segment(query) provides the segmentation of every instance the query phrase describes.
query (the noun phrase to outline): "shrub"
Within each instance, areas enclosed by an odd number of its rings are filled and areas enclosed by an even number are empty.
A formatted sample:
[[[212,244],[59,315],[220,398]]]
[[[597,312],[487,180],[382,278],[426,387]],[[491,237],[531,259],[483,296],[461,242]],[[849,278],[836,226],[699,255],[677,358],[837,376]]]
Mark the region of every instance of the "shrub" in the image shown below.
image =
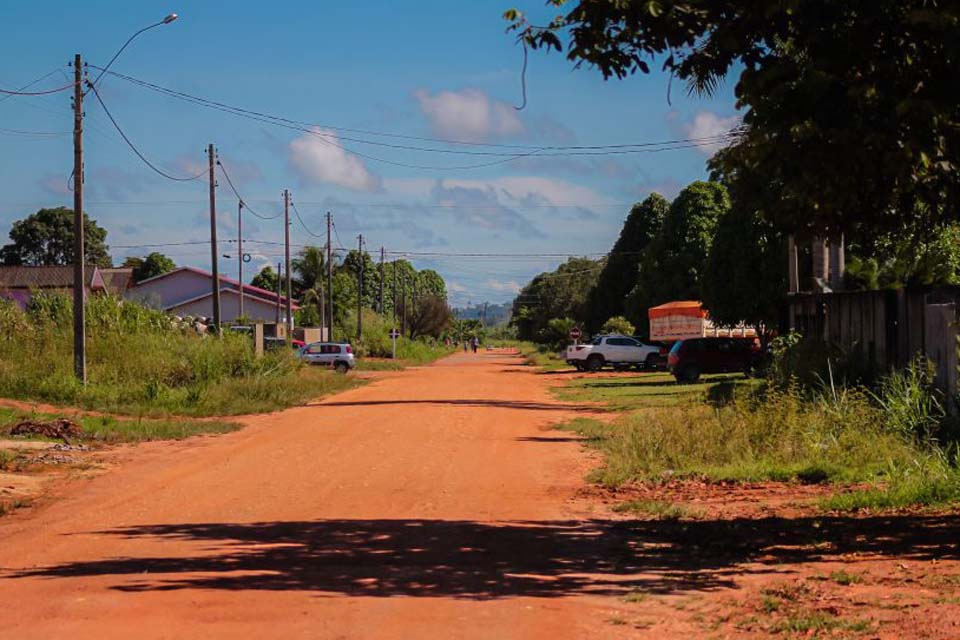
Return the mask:
[[[601,333],[608,334],[616,334],[630,336],[634,334],[635,329],[628,319],[622,316],[614,316],[606,321],[601,328]]]

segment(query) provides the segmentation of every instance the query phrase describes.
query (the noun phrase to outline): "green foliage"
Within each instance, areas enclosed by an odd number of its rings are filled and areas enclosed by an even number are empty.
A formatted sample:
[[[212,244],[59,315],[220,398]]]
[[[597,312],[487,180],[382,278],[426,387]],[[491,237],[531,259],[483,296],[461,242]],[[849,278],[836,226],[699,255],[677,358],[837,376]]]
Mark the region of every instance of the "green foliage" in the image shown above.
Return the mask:
[[[606,319],[623,313],[625,309],[624,302],[627,295],[636,285],[638,269],[643,253],[660,228],[669,208],[669,203],[659,194],[653,193],[643,201],[633,206],[607,261],[600,273],[596,284],[590,291],[584,315],[589,332],[595,332]]]
[[[576,327],[576,321],[570,318],[553,318],[548,321],[546,327],[542,330],[537,342],[554,351],[558,351],[567,345],[570,341],[569,335],[572,328]]]
[[[893,372],[879,381],[878,391],[871,395],[884,412],[885,420],[889,428],[907,438],[912,439],[922,445],[932,444],[946,415],[941,399],[942,395],[934,385],[936,372],[932,363],[924,357],[918,356],[903,370]]]
[[[867,246],[852,245],[846,266],[845,283],[849,289],[876,289],[909,286],[954,285],[960,283],[960,225],[950,224],[933,230],[924,229],[911,233],[905,229],[873,239]]]
[[[49,209],[41,209],[28,217],[14,222],[9,235],[11,242],[0,249],[0,262],[6,265],[23,265],[32,266],[73,264],[74,258],[73,248],[74,238],[74,211],[64,207]],[[85,256],[87,263],[103,267],[112,266],[106,243],[107,232],[84,213]]]
[[[925,0],[820,0],[805,2],[770,0],[737,4],[726,0],[662,0],[646,3],[555,0],[554,5],[569,5],[569,11],[544,27],[533,26],[517,11],[507,17],[529,47],[565,50],[570,60],[595,66],[605,77],[624,77],[637,71],[649,73],[651,60],[662,60],[663,69],[699,94],[712,94],[727,75],[736,74],[735,90],[746,127],[744,135],[714,158],[714,165],[734,183],[736,205],[758,211],[779,228],[810,232],[826,229],[851,231],[867,236],[883,229],[923,228],[953,213],[960,180],[959,109],[954,90],[960,59],[960,6]],[[570,37],[566,48],[560,38]]]
[[[769,330],[776,326],[781,302],[787,289],[786,239],[755,212],[734,207],[725,212],[719,219],[702,278],[701,298],[713,321],[722,326],[735,326],[741,323]]]
[[[176,269],[176,265],[173,260],[161,253],[157,252],[152,252],[144,258],[134,257],[129,257],[123,262],[123,267],[132,268],[134,281],[139,282]]]
[[[552,318],[582,318],[582,309],[590,291],[596,284],[599,271],[604,263],[584,258],[570,258],[553,272],[541,273],[521,290],[514,302],[511,324],[517,328],[517,335],[521,340],[536,341],[553,341],[547,325]]]
[[[412,339],[422,336],[427,336],[433,338],[439,338],[444,331],[448,328],[453,318],[452,313],[445,299],[434,294],[427,294],[417,299],[412,307],[408,317],[408,335]]]
[[[304,369],[288,350],[272,351],[260,358],[255,356],[249,336],[227,333],[221,338],[199,335],[160,312],[109,296],[94,296],[87,304],[87,349],[89,381],[85,387],[78,384],[72,373],[72,309],[67,295],[37,295],[26,313],[19,315],[8,308],[0,315],[0,336],[27,322],[31,330],[18,332],[16,340],[0,341],[0,396],[40,401],[132,415],[227,415],[267,411],[289,406],[353,384],[326,372]]]
[[[278,279],[278,274],[269,266],[264,266],[254,277],[250,282],[251,285],[268,291],[275,292],[277,291]]]
[[[629,336],[633,335],[635,330],[634,326],[624,316],[614,316],[606,321],[601,328],[600,332],[604,334],[617,334]]]
[[[728,212],[731,204],[726,189],[718,183],[697,181],[687,186],[671,204],[660,228],[642,256],[636,287],[629,294],[628,317],[640,329],[645,331],[648,326],[647,309],[663,303],[678,300],[700,300],[701,284],[718,220]]]

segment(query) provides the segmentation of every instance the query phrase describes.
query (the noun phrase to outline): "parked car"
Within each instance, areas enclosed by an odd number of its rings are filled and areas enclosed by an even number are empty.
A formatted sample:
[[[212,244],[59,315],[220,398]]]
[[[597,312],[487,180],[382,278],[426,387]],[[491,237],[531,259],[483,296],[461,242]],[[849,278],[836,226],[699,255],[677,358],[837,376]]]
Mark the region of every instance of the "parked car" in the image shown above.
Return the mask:
[[[286,347],[287,343],[286,339],[281,337],[264,337],[264,349],[278,349]],[[290,342],[290,346],[296,351],[306,346],[305,341],[293,339]]]
[[[669,352],[668,361],[669,370],[678,382],[692,383],[697,381],[702,374],[716,373],[743,372],[748,376],[763,365],[765,357],[756,338],[739,338],[717,337],[715,338],[696,338],[677,341]]]
[[[298,350],[297,354],[299,358],[310,364],[331,367],[339,373],[345,373],[354,368],[356,364],[352,346],[348,343],[315,342],[307,345]]]
[[[564,356],[565,361],[579,370],[595,372],[608,365],[619,371],[632,367],[647,369],[655,369],[660,351],[659,347],[645,344],[634,338],[621,335],[603,335],[594,337],[589,343],[568,346]]]

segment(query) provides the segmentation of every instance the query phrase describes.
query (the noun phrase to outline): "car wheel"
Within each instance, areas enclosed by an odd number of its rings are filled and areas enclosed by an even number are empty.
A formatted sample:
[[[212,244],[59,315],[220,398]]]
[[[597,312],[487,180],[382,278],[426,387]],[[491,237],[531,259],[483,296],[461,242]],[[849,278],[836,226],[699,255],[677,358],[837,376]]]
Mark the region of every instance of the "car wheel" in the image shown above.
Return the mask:
[[[578,371],[584,371],[584,364],[581,362],[577,362],[572,366]]]
[[[694,383],[698,381],[700,377],[700,372],[699,368],[695,365],[687,365],[683,370],[682,375],[685,383]]]
[[[349,367],[347,363],[343,362],[337,362],[334,367],[335,371],[340,374],[345,374],[349,371]]]
[[[586,366],[587,370],[591,372],[598,372],[602,368],[604,364],[604,360],[602,356],[598,355],[592,355],[587,359]]]

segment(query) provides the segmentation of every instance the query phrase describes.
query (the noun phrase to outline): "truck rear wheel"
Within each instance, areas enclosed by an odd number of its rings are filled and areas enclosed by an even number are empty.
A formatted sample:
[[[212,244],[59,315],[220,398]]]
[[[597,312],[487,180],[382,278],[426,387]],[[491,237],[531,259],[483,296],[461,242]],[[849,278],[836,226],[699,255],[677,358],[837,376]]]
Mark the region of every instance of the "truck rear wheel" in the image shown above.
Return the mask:
[[[586,367],[588,371],[593,372],[597,372],[601,370],[604,365],[604,360],[603,356],[599,355],[592,355],[588,357],[586,363]]]

